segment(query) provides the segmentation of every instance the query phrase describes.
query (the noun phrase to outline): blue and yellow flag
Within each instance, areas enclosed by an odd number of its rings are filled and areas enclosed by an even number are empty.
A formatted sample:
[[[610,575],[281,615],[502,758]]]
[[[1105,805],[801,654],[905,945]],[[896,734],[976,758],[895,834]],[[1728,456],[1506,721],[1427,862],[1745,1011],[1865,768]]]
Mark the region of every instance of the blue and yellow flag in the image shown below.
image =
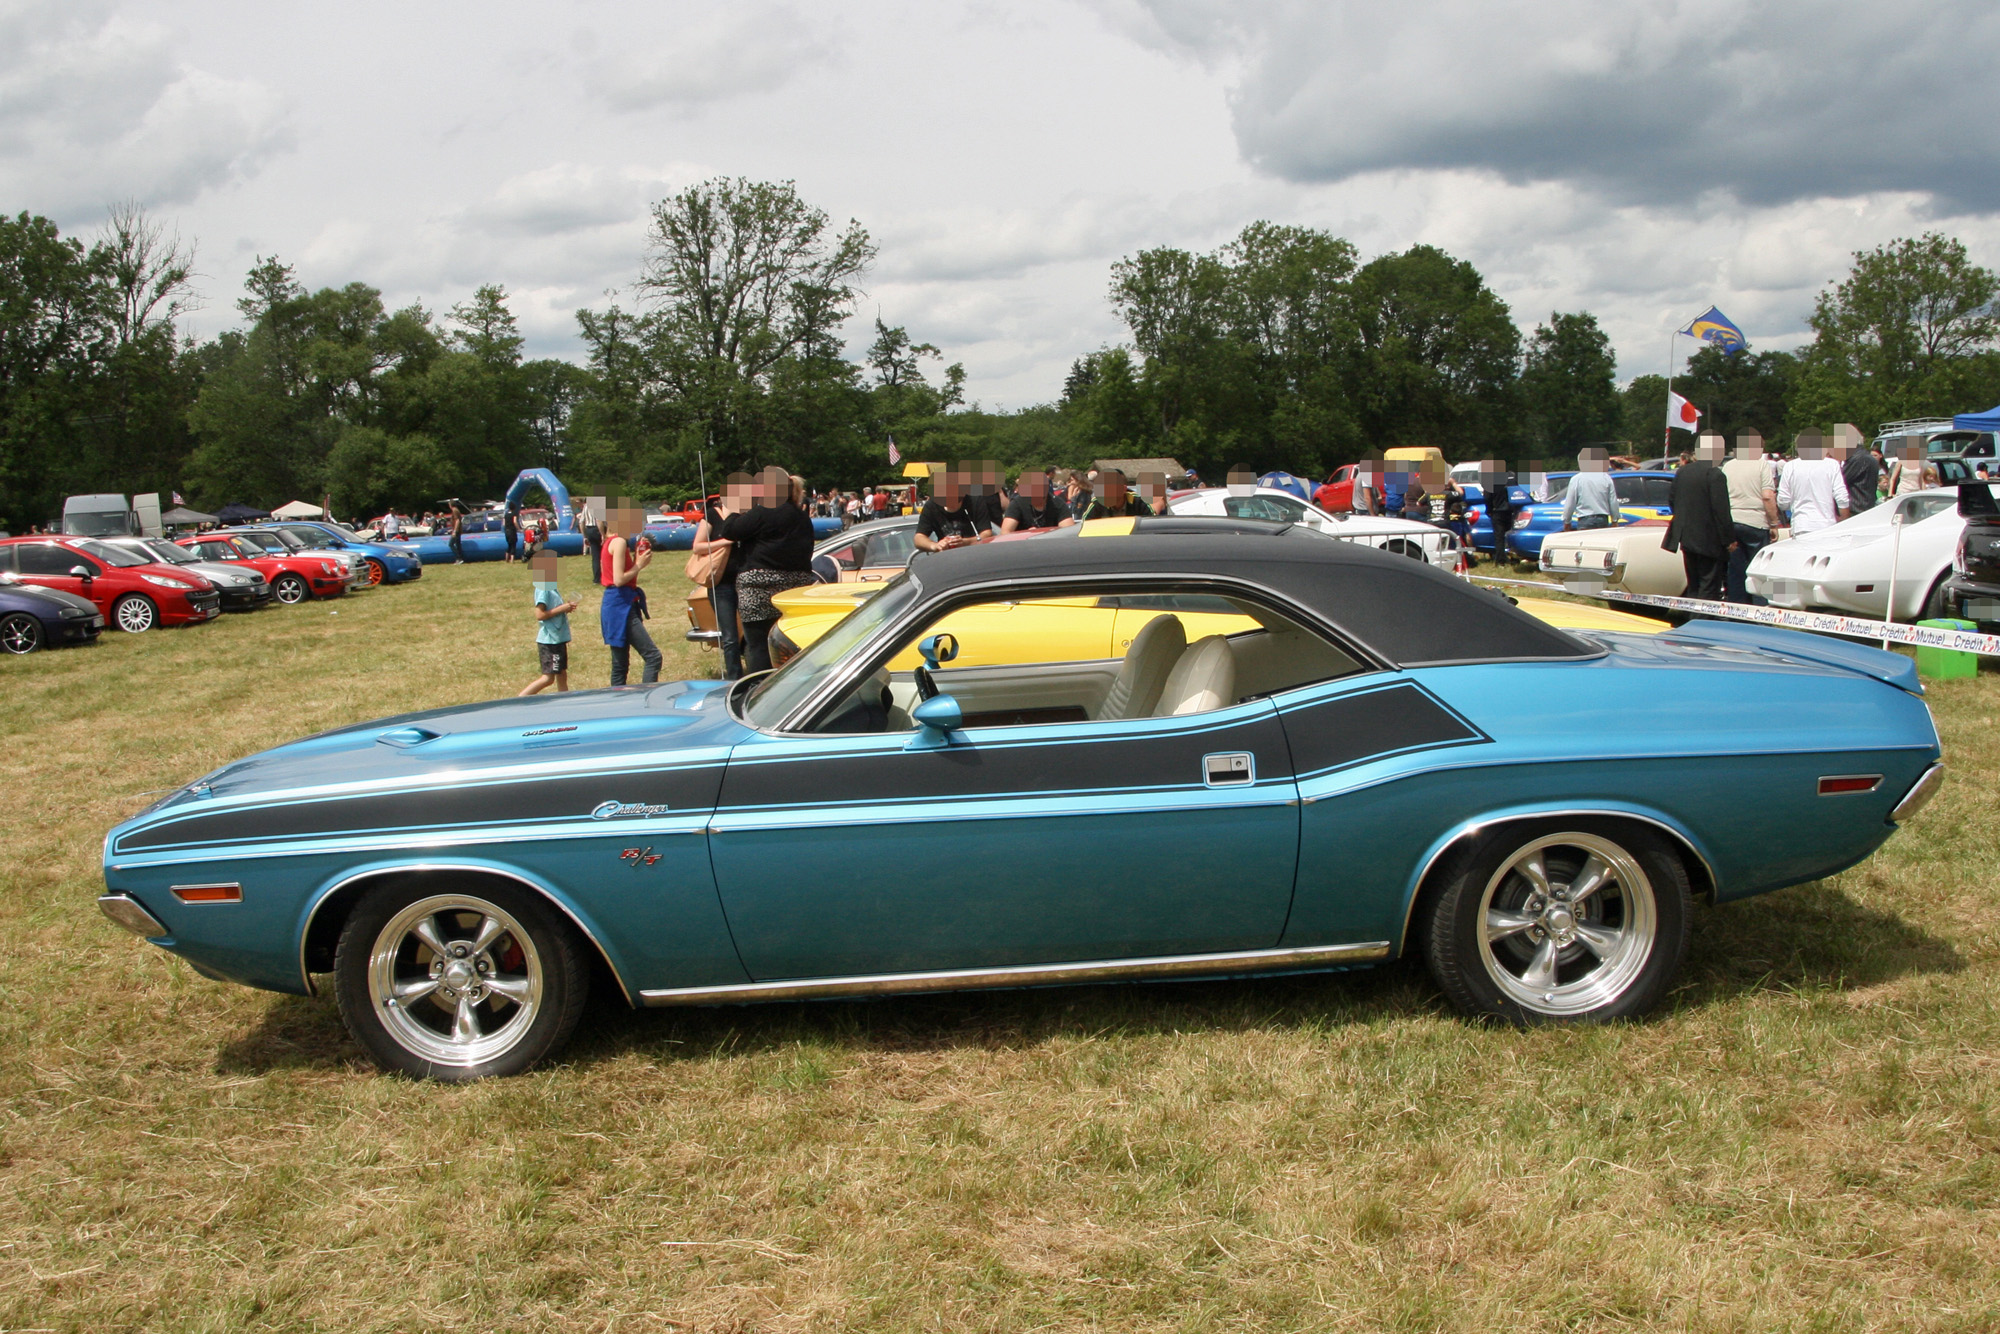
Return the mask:
[[[1708,311],[1694,319],[1681,333],[1698,338],[1721,348],[1725,354],[1733,356],[1748,344],[1741,329],[1726,317],[1717,307],[1711,306]]]

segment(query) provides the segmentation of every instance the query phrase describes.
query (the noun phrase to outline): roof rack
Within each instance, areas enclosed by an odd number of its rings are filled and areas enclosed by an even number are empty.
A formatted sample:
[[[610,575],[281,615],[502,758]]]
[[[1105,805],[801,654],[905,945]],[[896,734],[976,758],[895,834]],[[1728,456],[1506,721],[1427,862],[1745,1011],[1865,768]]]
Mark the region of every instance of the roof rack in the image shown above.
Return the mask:
[[[1882,436],[1917,434],[1928,432],[1955,430],[1955,421],[1951,418],[1920,418],[1881,423],[1878,428],[1877,435]]]

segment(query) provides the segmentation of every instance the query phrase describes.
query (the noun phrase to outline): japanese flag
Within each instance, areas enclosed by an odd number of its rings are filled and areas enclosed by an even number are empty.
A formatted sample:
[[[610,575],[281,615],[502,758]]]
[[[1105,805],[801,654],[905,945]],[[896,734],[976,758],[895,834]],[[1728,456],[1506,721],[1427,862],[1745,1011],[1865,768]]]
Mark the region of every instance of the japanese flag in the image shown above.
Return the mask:
[[[1669,391],[1667,397],[1667,423],[1670,428],[1678,428],[1693,432],[1697,430],[1701,414],[1699,410],[1687,400],[1676,393]]]

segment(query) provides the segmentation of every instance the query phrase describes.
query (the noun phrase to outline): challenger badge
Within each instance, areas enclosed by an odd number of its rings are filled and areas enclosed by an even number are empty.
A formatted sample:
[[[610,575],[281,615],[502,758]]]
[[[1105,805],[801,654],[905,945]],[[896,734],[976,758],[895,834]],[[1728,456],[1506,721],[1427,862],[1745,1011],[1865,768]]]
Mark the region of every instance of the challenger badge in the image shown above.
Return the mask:
[[[591,818],[598,820],[633,817],[649,817],[667,813],[671,807],[665,804],[624,803],[613,800],[599,804],[591,813]]]

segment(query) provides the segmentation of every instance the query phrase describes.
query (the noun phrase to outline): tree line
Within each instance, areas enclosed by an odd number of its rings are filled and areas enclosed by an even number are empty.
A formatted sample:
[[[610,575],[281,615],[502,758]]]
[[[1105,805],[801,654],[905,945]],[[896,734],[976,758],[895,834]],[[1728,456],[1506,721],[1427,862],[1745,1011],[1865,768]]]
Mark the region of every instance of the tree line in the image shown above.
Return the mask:
[[[1661,439],[1666,382],[1648,374],[1619,389],[1609,342],[1589,312],[1554,312],[1526,335],[1472,264],[1425,245],[1363,262],[1352,243],[1320,230],[1258,222],[1212,253],[1150,248],[1113,266],[1108,294],[1130,343],[1078,356],[1056,401],[1004,414],[966,405],[964,366],[880,317],[864,352],[849,356],[847,331],[877,247],[857,221],[838,226],[788,184],[717,178],[656,203],[630,301],[577,312],[584,362],[528,358],[504,288],[489,284],[441,315],[414,304],[392,312],[365,282],[309,291],[281,259],[259,257],[236,304],[242,324],[202,343],[181,336],[180,319],[194,307],[193,250],[133,206],[121,206],[88,244],[29,213],[0,219],[0,528],[53,520],[68,493],[179,491],[196,507],[327,498],[344,515],[496,497],[521,467],[548,466],[570,483],[662,500],[694,494],[701,474],[780,464],[820,484],[858,487],[886,481],[891,438],[905,458],[1078,466],[1098,457],[1173,457],[1212,476],[1237,462],[1317,476],[1374,448],[1438,444],[1449,457],[1564,457],[1584,443],[1621,439],[1646,452]],[[1674,384],[1728,434],[1748,426],[1781,443],[1800,429],[1965,410],[2000,399],[1994,276],[1953,239],[1933,234],[1857,253],[1851,273],[1819,296],[1801,352],[1701,350]]]

